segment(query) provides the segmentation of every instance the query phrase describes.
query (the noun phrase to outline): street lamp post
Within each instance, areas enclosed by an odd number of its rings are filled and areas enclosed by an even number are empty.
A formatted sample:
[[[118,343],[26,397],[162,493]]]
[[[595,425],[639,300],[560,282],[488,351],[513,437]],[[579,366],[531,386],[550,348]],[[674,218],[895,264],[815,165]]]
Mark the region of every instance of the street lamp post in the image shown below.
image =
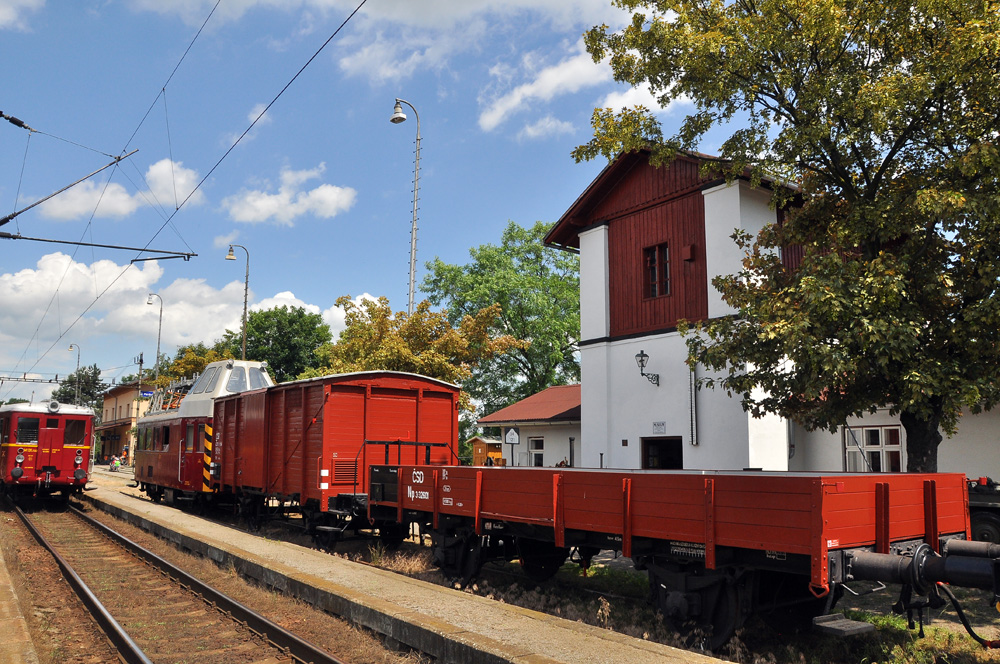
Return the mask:
[[[160,306],[159,311],[159,321],[157,341],[155,361],[154,365],[155,369],[155,376],[154,380],[158,379],[159,358],[160,350],[160,343],[162,328],[163,300],[157,293],[149,293],[147,300],[147,305],[153,305],[153,298],[156,297],[159,301]]]
[[[81,350],[78,344],[71,343],[68,348],[69,351],[76,350],[77,352],[77,365],[75,377],[76,387],[76,392],[75,401],[76,405],[80,405],[80,377],[79,373],[80,367],[80,354]]]
[[[414,308],[417,223],[420,150],[421,139],[419,114],[414,106],[408,101],[396,98],[393,114],[390,119],[391,123],[398,124],[404,122],[406,117],[401,108],[401,104],[405,104],[413,110],[416,120],[415,160],[413,195],[413,210],[411,230],[411,237],[409,275],[408,310],[408,314],[412,315]]]
[[[242,360],[246,360],[247,311],[248,284],[249,278],[249,253],[245,246],[237,244],[230,244],[229,251],[225,258],[227,260],[236,260],[233,248],[236,247],[243,249],[246,254],[246,268],[242,328]]]

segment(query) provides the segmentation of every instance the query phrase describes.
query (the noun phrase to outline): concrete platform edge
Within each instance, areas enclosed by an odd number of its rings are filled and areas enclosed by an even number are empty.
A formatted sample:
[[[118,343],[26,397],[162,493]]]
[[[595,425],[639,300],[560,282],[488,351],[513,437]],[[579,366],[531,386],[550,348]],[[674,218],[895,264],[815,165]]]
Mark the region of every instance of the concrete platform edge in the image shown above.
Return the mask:
[[[0,640],[0,664],[38,664],[39,660],[26,620],[22,612],[19,600],[13,586],[2,551],[0,549],[0,632],[3,636]]]
[[[94,495],[84,495],[85,499],[99,509],[185,549],[212,560],[223,566],[232,566],[239,574],[381,635],[389,644],[398,643],[433,656],[443,662],[478,664],[550,664],[558,661],[535,653],[511,651],[506,645],[480,635],[460,630],[449,624],[412,612],[397,612],[387,603],[383,606],[376,600],[359,601],[351,590],[345,588],[340,594],[318,587],[321,581],[307,578],[302,573],[270,569],[248,559],[174,531],[167,527],[104,501]],[[323,581],[322,585],[330,586],[329,582]]]

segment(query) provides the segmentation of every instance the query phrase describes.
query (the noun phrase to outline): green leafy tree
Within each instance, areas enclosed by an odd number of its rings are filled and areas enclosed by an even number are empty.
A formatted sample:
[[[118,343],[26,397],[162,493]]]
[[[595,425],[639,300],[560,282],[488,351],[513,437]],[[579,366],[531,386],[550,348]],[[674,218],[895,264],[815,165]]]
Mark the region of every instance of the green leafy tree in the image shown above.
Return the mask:
[[[731,128],[718,164],[732,176],[750,170],[755,180],[768,173],[800,185],[799,197],[781,225],[768,227],[756,238],[735,236],[747,253],[741,272],[714,281],[737,315],[696,325],[701,334],[690,339],[691,359],[723,372],[722,387],[737,395],[751,413],[775,412],[813,428],[835,429],[847,419],[885,407],[898,414],[906,432],[909,471],[936,471],[941,432],[954,433],[963,410],[978,412],[998,403],[996,368],[1000,363],[1000,155],[996,146],[1000,125],[1000,6],[994,1],[939,0],[858,2],[853,0],[618,0],[616,4],[633,12],[633,21],[619,33],[600,26],[587,33],[586,45],[596,61],[608,57],[617,79],[635,85],[648,84],[661,105],[689,99],[695,108],[670,138],[646,108],[594,111],[595,138],[574,153],[579,160],[652,145],[655,161],[666,162],[677,148],[694,149],[707,130]],[[802,247],[805,256],[796,270],[781,263],[780,249],[794,245]],[[788,189],[777,187],[776,205],[787,203]],[[760,387],[767,397],[750,397]]]
[[[320,314],[307,312],[303,307],[280,306],[269,310],[248,312],[247,323],[246,356],[249,360],[268,362],[269,371],[276,382],[288,380],[317,365],[316,350],[332,340],[330,328],[324,323]],[[217,346],[218,350],[224,350],[239,358],[242,352],[242,332],[227,330]]]
[[[234,356],[230,348],[223,347],[219,341],[214,347],[209,347],[200,342],[195,344],[179,347],[174,359],[160,372],[159,387],[164,387],[172,381],[191,377],[203,373],[206,366],[212,362],[227,359],[232,359]]]
[[[543,240],[551,225],[539,222],[529,229],[509,221],[499,245],[485,244],[470,250],[471,261],[465,265],[450,265],[437,258],[427,264],[428,272],[421,287],[432,304],[445,307],[453,324],[474,312],[497,305],[499,310],[492,332],[526,342],[503,354],[497,354],[477,364],[463,386],[485,413],[493,412],[551,386],[577,382],[580,378],[577,344],[580,333],[579,282],[579,258],[575,255],[545,247]]]
[[[108,388],[107,384],[101,381],[101,371],[96,364],[83,367],[67,376],[56,390],[52,393],[51,398],[62,403],[76,404],[93,408],[97,414],[102,412],[103,392]]]

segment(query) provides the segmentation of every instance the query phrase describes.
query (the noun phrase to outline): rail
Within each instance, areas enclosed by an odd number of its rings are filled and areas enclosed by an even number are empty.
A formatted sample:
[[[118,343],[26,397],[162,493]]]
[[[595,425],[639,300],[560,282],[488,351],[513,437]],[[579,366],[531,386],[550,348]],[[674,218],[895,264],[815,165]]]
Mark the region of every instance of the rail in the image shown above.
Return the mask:
[[[253,631],[262,635],[274,646],[283,650],[298,662],[317,664],[345,664],[342,660],[291,633],[258,613],[183,571],[162,558],[138,545],[107,526],[91,518],[76,508],[70,507],[70,511],[87,524],[149,564],[169,576]],[[121,654],[123,660],[129,664],[153,664],[150,660],[101,603],[70,565],[65,561],[19,508],[15,504],[14,509],[36,540],[53,555],[64,575]]]

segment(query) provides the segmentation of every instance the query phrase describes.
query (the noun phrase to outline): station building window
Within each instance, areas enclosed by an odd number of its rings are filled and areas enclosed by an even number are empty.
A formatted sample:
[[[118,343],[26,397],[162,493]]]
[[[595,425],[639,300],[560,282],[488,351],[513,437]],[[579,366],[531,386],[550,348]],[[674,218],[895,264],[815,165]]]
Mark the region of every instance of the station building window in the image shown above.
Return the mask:
[[[529,465],[537,467],[543,466],[544,448],[544,438],[529,438],[528,441]]]
[[[897,425],[888,426],[854,427],[844,427],[845,469],[849,472],[904,472],[905,447],[901,427]]]
[[[669,262],[669,249],[667,243],[657,245],[643,249],[645,279],[643,297],[648,298],[653,298],[670,294]]]

